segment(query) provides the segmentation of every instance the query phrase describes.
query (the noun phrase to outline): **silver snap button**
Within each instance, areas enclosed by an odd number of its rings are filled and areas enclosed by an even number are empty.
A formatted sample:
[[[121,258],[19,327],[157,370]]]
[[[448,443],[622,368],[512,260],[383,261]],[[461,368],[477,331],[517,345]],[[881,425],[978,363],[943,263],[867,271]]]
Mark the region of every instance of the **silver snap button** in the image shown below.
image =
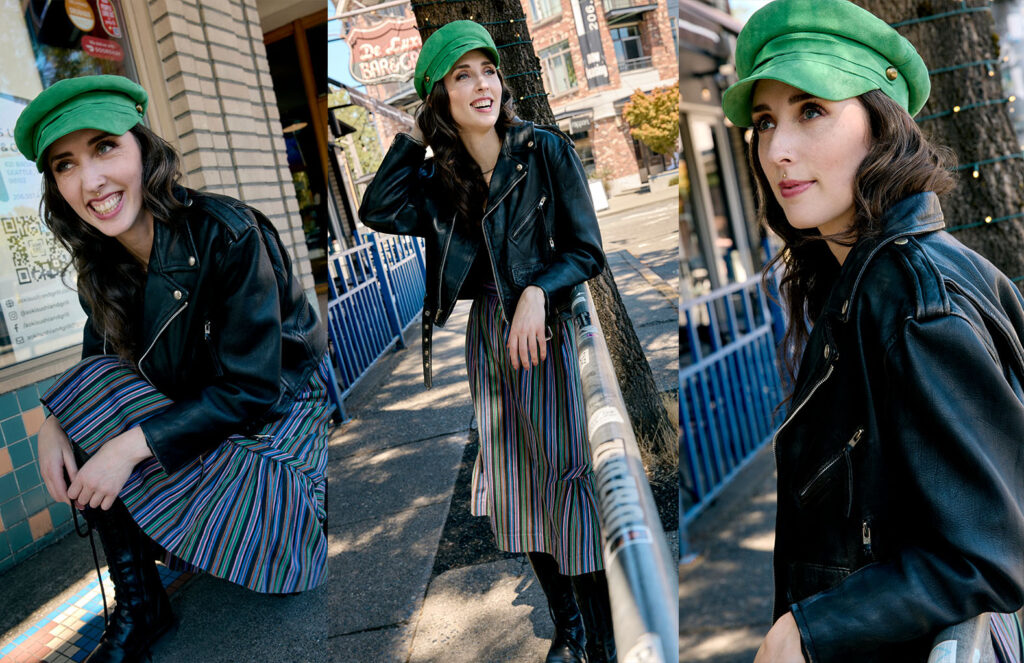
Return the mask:
[[[908,239],[906,238],[901,238],[894,240],[894,244],[899,245],[904,245],[908,243]]]
[[[173,292],[173,296],[175,300],[179,300],[182,299],[183,294],[180,290],[176,290]]]
[[[528,141],[527,145],[530,149],[531,148],[534,146],[534,141],[530,140],[532,141]]]
[[[830,355],[830,347],[826,345],[824,349],[824,356],[827,360],[828,359]]]
[[[555,243],[553,239],[554,238],[549,238],[549,245],[552,249],[553,248],[555,247]]]
[[[424,314],[423,312],[424,317],[429,318],[431,315],[431,310],[429,309],[424,309]]]
[[[847,315],[846,314],[849,308],[849,300],[845,300],[842,306],[842,310],[841,311],[843,315]]]
[[[516,166],[516,170],[520,172],[523,168],[522,164],[517,164]]]
[[[189,266],[193,266],[196,264],[196,260],[194,256],[190,256],[188,260],[188,262]]]

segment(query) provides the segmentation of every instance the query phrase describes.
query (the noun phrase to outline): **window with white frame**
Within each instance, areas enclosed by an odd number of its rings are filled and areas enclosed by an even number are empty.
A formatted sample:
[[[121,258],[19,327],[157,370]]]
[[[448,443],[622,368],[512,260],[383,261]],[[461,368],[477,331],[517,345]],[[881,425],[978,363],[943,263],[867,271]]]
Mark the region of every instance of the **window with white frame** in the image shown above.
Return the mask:
[[[577,79],[569,48],[569,41],[565,40],[551,47],[542,50],[538,53],[542,64],[547,91],[553,95],[558,95],[578,88]]]
[[[550,17],[561,14],[561,0],[529,0],[529,4],[534,22],[542,21]]]

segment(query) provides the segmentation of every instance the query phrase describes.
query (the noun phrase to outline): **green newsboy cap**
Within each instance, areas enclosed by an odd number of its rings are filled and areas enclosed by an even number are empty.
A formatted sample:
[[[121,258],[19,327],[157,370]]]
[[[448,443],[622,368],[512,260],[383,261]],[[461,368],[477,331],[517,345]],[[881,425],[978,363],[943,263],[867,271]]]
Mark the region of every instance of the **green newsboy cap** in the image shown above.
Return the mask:
[[[753,14],[739,34],[736,50],[736,69],[739,80],[725,91],[722,104],[726,115],[736,126],[750,126],[753,88],[758,80],[771,79],[783,82],[822,99],[837,101],[858,96],[868,91],[878,89],[895,101],[913,116],[921,109],[931,92],[927,68],[912,44],[882,20],[847,0],[775,0]]]
[[[482,25],[470,20],[459,20],[446,24],[431,35],[423,44],[415,68],[414,83],[417,93],[421,99],[425,99],[432,89],[434,84],[445,76],[451,69],[459,58],[471,50],[480,49],[488,52],[495,66],[499,65],[499,55],[491,35]]]
[[[19,150],[28,160],[36,162],[38,172],[43,172],[42,158],[49,146],[61,137],[81,129],[94,129],[120,136],[143,120],[148,100],[146,90],[126,77],[110,75],[94,75],[61,80],[41,92],[21,113],[15,125],[14,137]]]

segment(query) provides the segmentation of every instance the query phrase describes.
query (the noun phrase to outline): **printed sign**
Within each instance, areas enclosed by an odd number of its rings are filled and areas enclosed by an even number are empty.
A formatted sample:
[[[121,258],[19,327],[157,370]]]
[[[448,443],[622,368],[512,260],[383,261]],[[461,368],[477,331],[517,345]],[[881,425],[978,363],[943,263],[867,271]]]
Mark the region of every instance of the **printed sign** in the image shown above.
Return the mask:
[[[124,53],[120,45],[114,41],[86,35],[82,37],[81,44],[82,50],[97,58],[121,62],[124,58]]]
[[[607,64],[605,58],[600,34],[597,10],[594,0],[574,0],[571,4],[584,65],[584,70],[589,88],[608,85],[610,81]]]
[[[93,30],[95,23],[95,15],[90,4],[87,0],[65,0],[65,11],[70,21],[80,30],[87,33]]]
[[[0,294],[0,324],[6,327],[15,361],[21,361],[80,343],[85,317],[74,290],[66,286],[62,271],[71,258],[57,243],[39,217],[39,195],[42,177],[33,163],[26,160],[16,150],[12,136],[16,120],[27,101],[0,95]],[[74,272],[69,272],[66,277],[70,283],[74,282]]]
[[[375,84],[396,81],[407,81],[413,77],[422,42],[414,19],[384,21],[369,28],[352,28],[344,37],[351,49],[350,70],[355,79],[366,84]]]
[[[110,36],[117,39],[123,38],[115,8],[111,0],[97,0],[97,8],[100,18],[101,25],[106,33]]]

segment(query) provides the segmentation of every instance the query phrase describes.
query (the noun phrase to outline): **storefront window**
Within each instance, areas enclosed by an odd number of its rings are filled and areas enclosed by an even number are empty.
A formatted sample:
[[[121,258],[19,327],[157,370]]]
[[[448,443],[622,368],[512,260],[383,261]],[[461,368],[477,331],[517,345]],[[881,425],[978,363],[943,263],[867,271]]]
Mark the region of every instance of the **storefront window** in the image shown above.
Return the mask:
[[[620,71],[629,71],[651,66],[651,58],[645,54],[639,23],[627,26],[612,28],[610,31],[618,64]]]
[[[533,21],[541,21],[552,16],[561,15],[561,5],[560,0],[529,0]]]
[[[79,344],[85,318],[74,290],[75,274],[65,269],[71,259],[46,229],[39,214],[42,175],[17,150],[13,137],[14,125],[21,111],[39,92],[60,79],[91,74],[118,74],[137,79],[119,4],[116,0],[65,0],[61,2],[0,0],[0,33],[5,50],[4,66],[0,71],[0,121],[4,124],[0,143],[0,368]]]

